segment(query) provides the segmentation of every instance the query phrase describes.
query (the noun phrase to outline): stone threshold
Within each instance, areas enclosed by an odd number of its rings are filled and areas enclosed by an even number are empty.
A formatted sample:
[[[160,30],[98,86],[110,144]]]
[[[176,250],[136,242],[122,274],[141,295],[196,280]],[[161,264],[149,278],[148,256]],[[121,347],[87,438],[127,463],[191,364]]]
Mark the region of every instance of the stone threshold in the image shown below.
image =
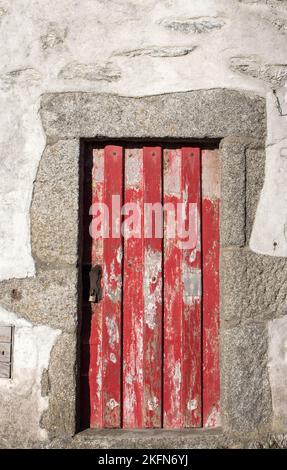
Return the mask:
[[[223,432],[222,428],[210,429],[201,429],[178,429],[174,430],[156,429],[137,429],[133,430],[115,429],[87,429],[76,434],[72,440],[71,447],[76,448],[90,448],[107,449],[111,448],[126,449],[148,449],[197,448],[220,448],[233,447],[234,443]]]

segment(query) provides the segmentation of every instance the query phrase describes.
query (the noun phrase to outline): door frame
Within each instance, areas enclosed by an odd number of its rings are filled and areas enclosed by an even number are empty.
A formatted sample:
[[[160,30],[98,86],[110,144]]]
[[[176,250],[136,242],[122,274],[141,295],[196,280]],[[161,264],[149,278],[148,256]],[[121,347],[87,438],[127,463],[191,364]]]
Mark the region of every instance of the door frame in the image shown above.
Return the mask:
[[[266,427],[271,419],[271,402],[266,357],[267,343],[267,324],[247,317],[252,306],[244,300],[251,294],[247,279],[247,267],[250,275],[258,276],[257,267],[261,257],[248,249],[248,242],[263,180],[252,174],[252,165],[256,164],[257,172],[264,176],[264,161],[262,157],[266,127],[265,104],[264,99],[251,93],[224,89],[213,89],[134,98],[105,94],[71,92],[67,93],[49,93],[42,96],[40,114],[47,141],[39,166],[34,188],[31,215],[32,250],[37,266],[37,273],[34,282],[36,288],[39,278],[47,273],[57,285],[64,285],[64,289],[55,289],[54,306],[41,322],[62,330],[51,356],[48,371],[49,378],[48,407],[42,416],[41,424],[52,437],[72,437],[77,431],[77,385],[78,381],[80,314],[80,294],[81,289],[78,268],[80,261],[79,247],[81,239],[79,229],[81,217],[81,192],[82,180],[81,163],[85,142],[89,139],[114,141],[146,139],[152,142],[174,140],[183,143],[219,143],[221,164],[221,258],[220,263],[221,293],[221,352],[221,392],[223,427],[220,433],[246,433]],[[102,446],[113,446],[117,438],[112,432],[108,439],[106,431]],[[190,445],[194,431],[183,433]],[[163,437],[159,436],[154,445],[159,446]],[[258,342],[263,345],[260,351],[256,346]],[[242,347],[247,346],[244,353],[242,358]],[[252,201],[248,200],[249,194],[253,194]],[[262,395],[258,406],[258,393]],[[145,444],[141,435],[141,446]]]

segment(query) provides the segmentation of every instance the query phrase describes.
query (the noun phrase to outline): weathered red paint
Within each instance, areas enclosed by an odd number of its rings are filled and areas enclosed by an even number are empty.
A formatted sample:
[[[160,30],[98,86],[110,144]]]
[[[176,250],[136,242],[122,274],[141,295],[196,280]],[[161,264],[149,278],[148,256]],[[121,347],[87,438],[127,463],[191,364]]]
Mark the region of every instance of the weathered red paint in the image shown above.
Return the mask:
[[[81,350],[81,417],[82,425],[94,427],[103,427],[102,390],[102,335],[103,303],[93,304],[88,304],[87,285],[84,291],[82,331],[81,339],[82,343]],[[89,225],[94,216],[92,218],[88,217],[90,207],[92,203],[103,202],[104,174],[104,149],[94,149],[91,154],[92,165],[91,169],[86,168],[86,182],[91,187],[85,187],[84,212],[85,210],[84,229],[84,249],[83,258],[85,265],[85,276],[83,280],[86,285],[88,277],[87,275],[89,266],[98,264],[103,265],[103,240],[101,239],[94,243],[89,233]]]
[[[183,294],[182,290],[181,269],[181,251],[177,244],[178,240],[169,239],[167,236],[167,212],[164,213],[164,235],[165,239],[164,268],[164,353],[163,386],[163,426],[169,428],[178,428],[182,427],[182,365],[181,361],[182,355],[182,300]],[[164,150],[164,204],[166,205],[170,203],[174,205],[181,201],[181,157],[180,150]]]
[[[220,199],[220,176],[219,155],[219,151],[202,151],[202,236],[203,258],[203,367],[203,427],[214,427],[220,425],[220,382],[219,359],[219,247],[219,221]]]
[[[200,230],[201,220],[201,181],[200,150],[197,148],[182,148],[182,190],[187,203],[191,203],[195,204],[196,214],[195,220],[191,220],[186,209],[186,216],[187,224],[194,228],[195,245],[188,249],[182,250],[182,268],[184,276],[183,283],[184,294],[183,297],[183,334],[182,357],[183,383],[183,427],[197,427],[201,426],[202,415],[201,390],[202,379],[201,374],[202,365],[201,358],[201,302],[202,298],[201,285],[201,234]]]
[[[162,240],[153,237],[148,239],[144,237],[144,203],[148,202],[152,203],[161,201],[161,148],[144,147],[143,149],[125,149],[125,204],[136,203],[141,210],[140,228],[138,238],[124,236],[124,247],[123,346],[123,428],[161,427],[161,362],[162,352],[161,337],[162,269]],[[128,235],[128,228],[125,224],[125,235]]]
[[[125,220],[124,245],[124,263],[123,322],[123,428],[142,428],[144,423],[143,417],[144,395],[143,364],[143,332],[144,310],[143,285],[144,247],[141,227],[140,229],[139,238],[132,237],[128,237],[128,232],[129,228],[128,221],[129,213],[127,211]],[[125,187],[124,200],[125,204],[136,203],[141,210],[143,209],[143,149],[125,149]],[[142,218],[137,222],[142,225]]]
[[[85,232],[83,260],[89,265],[101,264],[104,272],[103,299],[99,304],[88,304],[84,295],[83,312],[81,374],[81,407],[83,425],[92,427],[157,428],[209,427],[219,425],[219,201],[219,159],[217,151],[202,151],[202,160],[199,148],[184,147],[176,149],[156,147],[124,148],[120,146],[107,146],[103,149],[94,149],[91,177],[86,177],[86,183],[92,186],[91,196],[84,198],[86,219],[91,202],[104,202],[111,208],[113,194],[124,195],[124,202],[136,202],[142,210],[142,217],[139,223],[140,232],[138,238],[104,238],[89,243]],[[145,202],[156,203],[184,203],[181,216],[186,219],[186,229],[192,226],[192,245],[180,250],[179,242],[186,241],[178,234],[174,241],[167,237],[165,212],[164,241],[153,234],[148,238],[144,237],[144,217],[143,207]],[[187,203],[193,203],[193,212],[187,213]],[[89,230],[85,220],[84,231]]]
[[[91,304],[91,327],[89,344],[90,348],[89,386],[90,390],[90,419],[91,427],[103,427],[103,385],[102,381],[103,369],[103,302]],[[93,156],[92,185],[92,203],[102,203],[104,199],[104,149],[93,149]],[[103,266],[104,262],[103,243],[102,237],[96,243],[92,241],[91,265],[94,266],[97,264]],[[97,215],[94,214],[93,219]]]
[[[143,271],[144,277],[143,281],[144,291],[144,321],[143,340],[144,366],[143,370],[145,387],[144,388],[144,427],[151,428],[157,428],[161,427],[162,421],[162,238],[156,238],[154,232],[150,238],[144,238],[144,267]],[[161,156],[162,152],[160,147],[144,147],[143,152],[143,156],[144,202],[154,204],[161,202],[162,196],[162,160]]]
[[[88,243],[86,234],[84,234],[84,260],[90,267],[99,264],[103,269],[103,300],[99,303],[85,304],[87,297],[84,298],[83,312],[82,355],[85,368],[81,372],[81,392],[88,404],[89,423],[91,427],[120,427],[121,423],[121,313],[122,266],[121,253],[122,242],[121,238],[101,238]],[[93,163],[91,181],[92,190],[91,197],[85,197],[85,213],[89,213],[89,207],[92,203],[103,202],[110,208],[112,207],[112,195],[117,194],[122,197],[123,184],[122,180],[123,168],[123,158],[122,147],[114,146],[107,146],[103,149],[93,149]],[[98,214],[94,212],[92,222]],[[84,423],[88,417],[84,416]],[[87,231],[90,227],[84,226]]]
[[[103,426],[114,428],[121,426],[121,331],[122,305],[122,237],[116,238],[112,238],[112,224],[109,224],[109,237],[104,239],[103,246],[103,255],[104,259],[103,272],[104,284],[103,301],[103,330],[102,345],[103,343],[102,368],[103,408]],[[122,147],[109,145],[105,147],[104,156],[104,201],[108,207],[111,214],[112,210],[112,195],[120,195],[120,207],[122,204],[123,180],[122,181],[123,169],[123,151]],[[114,224],[120,226],[121,218]]]
[[[163,426],[169,428],[192,427],[201,426],[201,293],[196,286],[200,284],[201,255],[200,250],[200,154],[199,149],[184,148],[164,151],[164,204],[184,203],[184,215],[186,219],[186,228],[192,223],[194,232],[192,238],[196,241],[191,247],[182,249],[178,243],[185,241],[179,233],[174,240],[167,237],[167,217],[165,213],[165,250],[164,273],[164,392],[164,417]],[[188,220],[187,203],[196,204],[197,222]],[[192,286],[192,278],[196,282]]]

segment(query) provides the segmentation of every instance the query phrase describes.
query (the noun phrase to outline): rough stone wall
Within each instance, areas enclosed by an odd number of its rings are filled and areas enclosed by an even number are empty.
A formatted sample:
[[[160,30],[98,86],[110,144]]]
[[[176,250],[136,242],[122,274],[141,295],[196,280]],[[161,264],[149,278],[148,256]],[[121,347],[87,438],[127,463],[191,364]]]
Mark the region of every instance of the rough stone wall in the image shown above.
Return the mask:
[[[67,366],[67,376],[72,375],[75,368],[72,342],[75,334],[77,280],[72,266],[76,259],[76,253],[66,248],[66,244],[74,244],[74,220],[69,220],[71,238],[60,241],[55,233],[54,245],[47,244],[46,231],[50,229],[45,220],[45,194],[41,194],[34,183],[38,169],[49,194],[53,193],[52,173],[57,180],[64,173],[61,189],[62,198],[67,198],[66,187],[76,187],[73,174],[66,170],[77,164],[78,138],[83,134],[70,135],[70,165],[52,157],[62,145],[58,135],[51,136],[46,152],[51,153],[50,168],[39,165],[46,142],[39,111],[41,95],[51,92],[84,92],[111,93],[123,96],[142,96],[203,89],[228,88],[254,93],[263,97],[267,94],[267,122],[268,132],[266,150],[261,143],[231,142],[232,148],[244,147],[243,157],[247,160],[246,179],[233,182],[242,189],[230,210],[237,209],[234,224],[227,223],[222,232],[227,238],[222,256],[231,258],[225,265],[231,269],[225,285],[230,284],[230,310],[224,305],[225,316],[230,313],[230,321],[223,333],[225,347],[232,349],[233,337],[242,335],[242,344],[231,354],[236,367],[242,366],[244,344],[251,344],[254,351],[254,369],[258,361],[268,364],[269,377],[265,368],[257,373],[264,397],[256,403],[252,403],[252,392],[247,398],[249,409],[255,411],[250,423],[273,421],[273,429],[279,432],[287,431],[287,407],[286,386],[282,377],[286,372],[286,297],[284,289],[286,267],[284,258],[287,254],[286,154],[287,119],[284,91],[271,92],[272,88],[279,89],[287,80],[287,0],[277,0],[144,0],[0,0],[0,40],[1,44],[0,87],[0,172],[1,178],[0,193],[0,264],[1,296],[0,323],[16,325],[13,381],[0,380],[2,443],[9,443],[14,433],[14,443],[24,445],[66,432],[65,423],[70,422],[70,429],[74,426],[72,411],[67,407],[62,425],[52,417],[61,415],[56,397],[75,392],[64,375],[58,382],[55,369],[60,356]],[[43,217],[37,217],[37,229],[32,235],[33,243],[31,247],[31,223],[36,212],[30,211],[33,191],[36,203],[43,206]],[[226,426],[245,429],[239,416],[230,416]],[[54,215],[59,224],[63,215],[55,199]],[[239,271],[246,282],[246,290],[237,284],[236,275]],[[237,388],[239,378],[231,375],[229,386]],[[240,388],[249,379],[242,367]],[[74,298],[66,285],[74,285]],[[271,386],[273,410],[268,409],[271,403],[269,382]],[[63,298],[61,303],[53,304],[53,298]],[[236,402],[236,396],[227,396],[228,400]],[[49,389],[56,390],[48,399]]]

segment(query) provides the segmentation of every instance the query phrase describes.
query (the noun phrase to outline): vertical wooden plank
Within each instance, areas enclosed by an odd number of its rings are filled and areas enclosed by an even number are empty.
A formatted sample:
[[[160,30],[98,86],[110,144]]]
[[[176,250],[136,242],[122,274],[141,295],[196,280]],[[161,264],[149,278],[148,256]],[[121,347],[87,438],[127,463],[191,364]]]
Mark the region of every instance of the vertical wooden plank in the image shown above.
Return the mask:
[[[162,225],[156,228],[156,223],[160,224],[160,219],[162,216],[162,211],[157,212],[156,205],[162,202],[162,153],[160,147],[144,147],[143,154],[144,200],[145,204],[153,205],[149,213],[152,217],[145,221],[145,228],[147,225],[154,230],[144,238],[144,267],[143,271],[144,275],[143,283],[144,305],[144,343],[143,345],[144,357],[144,427],[149,428],[157,428],[161,427],[162,421],[162,246],[163,242],[162,235]]]
[[[103,315],[103,303],[90,303],[91,320],[90,318],[89,361],[89,383],[90,405],[90,425],[92,428],[97,427],[103,427],[103,421],[102,373],[103,359],[102,355]],[[104,202],[104,149],[93,149],[92,187],[92,204],[100,204]],[[98,231],[103,233],[103,227],[100,225],[94,227],[94,223],[99,211],[93,211],[92,230],[97,230],[97,237],[92,239],[91,266],[99,265],[103,267],[103,237],[98,235]]]
[[[219,363],[219,251],[220,247],[219,242],[219,221],[220,199],[220,172],[219,153],[217,150],[213,151],[206,150],[202,152],[202,236],[203,258],[203,427],[213,427],[220,426],[220,386]]]
[[[102,355],[103,367],[102,376],[103,398],[103,426],[107,428],[115,428],[121,426],[121,318],[122,296],[122,240],[120,232],[121,218],[120,211],[115,217],[115,208],[112,216],[113,195],[118,198],[118,205],[120,209],[122,205],[123,179],[123,150],[121,146],[107,145],[104,151],[104,201],[109,210],[109,230],[108,237],[103,240],[103,256],[104,260],[103,271],[104,284],[103,297],[103,334],[102,343],[103,351]],[[114,228],[118,229],[118,237],[113,232]]]
[[[163,424],[164,428],[178,428],[182,427],[182,401],[183,397],[182,382],[182,317],[183,309],[182,294],[183,296],[181,269],[182,267],[182,251],[178,245],[177,232],[174,239],[167,231],[172,229],[172,208],[177,208],[177,203],[181,202],[182,193],[181,180],[181,150],[165,150],[163,163],[164,171],[164,206],[170,205],[171,209],[164,212],[164,335],[163,400]]]
[[[140,428],[144,427],[144,417],[143,413],[144,401],[143,362],[143,320],[144,310],[143,287],[144,246],[143,235],[143,149],[125,149],[125,190],[124,201],[125,205],[131,205],[127,209],[124,225],[124,256],[123,329],[123,428]],[[132,203],[138,208],[140,219],[129,219],[132,214]],[[139,236],[135,236],[130,233],[130,228],[135,230],[138,228],[132,224],[132,220],[141,225]],[[130,225],[127,220],[131,220]]]
[[[200,242],[200,156],[199,149],[184,148],[175,150],[165,150],[164,155],[164,204],[172,204],[176,213],[176,231],[174,239],[168,237],[168,220],[165,213],[164,290],[164,428],[196,427],[201,425],[201,265]]]
[[[101,226],[94,227],[96,219],[97,213],[93,204],[103,203],[104,169],[104,149],[91,149],[91,153],[87,154],[85,164],[84,212],[83,255],[83,312],[81,338],[81,394],[80,398],[81,406],[81,423],[83,427],[103,427],[102,413],[102,303],[94,304],[88,302],[89,292],[89,271],[91,267],[97,264],[103,265],[103,240],[101,236],[96,239],[92,238],[92,231],[96,228],[101,232]]]
[[[124,259],[124,296],[123,337],[124,363],[123,386],[123,428],[152,428],[161,426],[161,391],[162,369],[161,321],[162,317],[162,238],[155,238],[155,233],[150,233],[149,238],[145,238],[145,231],[144,208],[145,204],[161,203],[161,148],[144,147],[144,149],[127,149],[125,153],[125,204],[133,203],[137,205],[141,218],[139,236],[128,237],[128,227],[125,220]]]
[[[183,317],[182,321],[183,349],[182,359],[183,381],[183,427],[198,427],[202,425],[201,380],[201,372],[202,368],[201,353],[202,344],[201,331],[201,301],[202,287],[201,264],[201,235],[200,231],[201,201],[201,185],[200,150],[197,148],[188,148],[186,147],[182,149],[182,201],[184,205],[185,230],[187,231],[186,241],[182,247],[182,273],[183,295]]]

